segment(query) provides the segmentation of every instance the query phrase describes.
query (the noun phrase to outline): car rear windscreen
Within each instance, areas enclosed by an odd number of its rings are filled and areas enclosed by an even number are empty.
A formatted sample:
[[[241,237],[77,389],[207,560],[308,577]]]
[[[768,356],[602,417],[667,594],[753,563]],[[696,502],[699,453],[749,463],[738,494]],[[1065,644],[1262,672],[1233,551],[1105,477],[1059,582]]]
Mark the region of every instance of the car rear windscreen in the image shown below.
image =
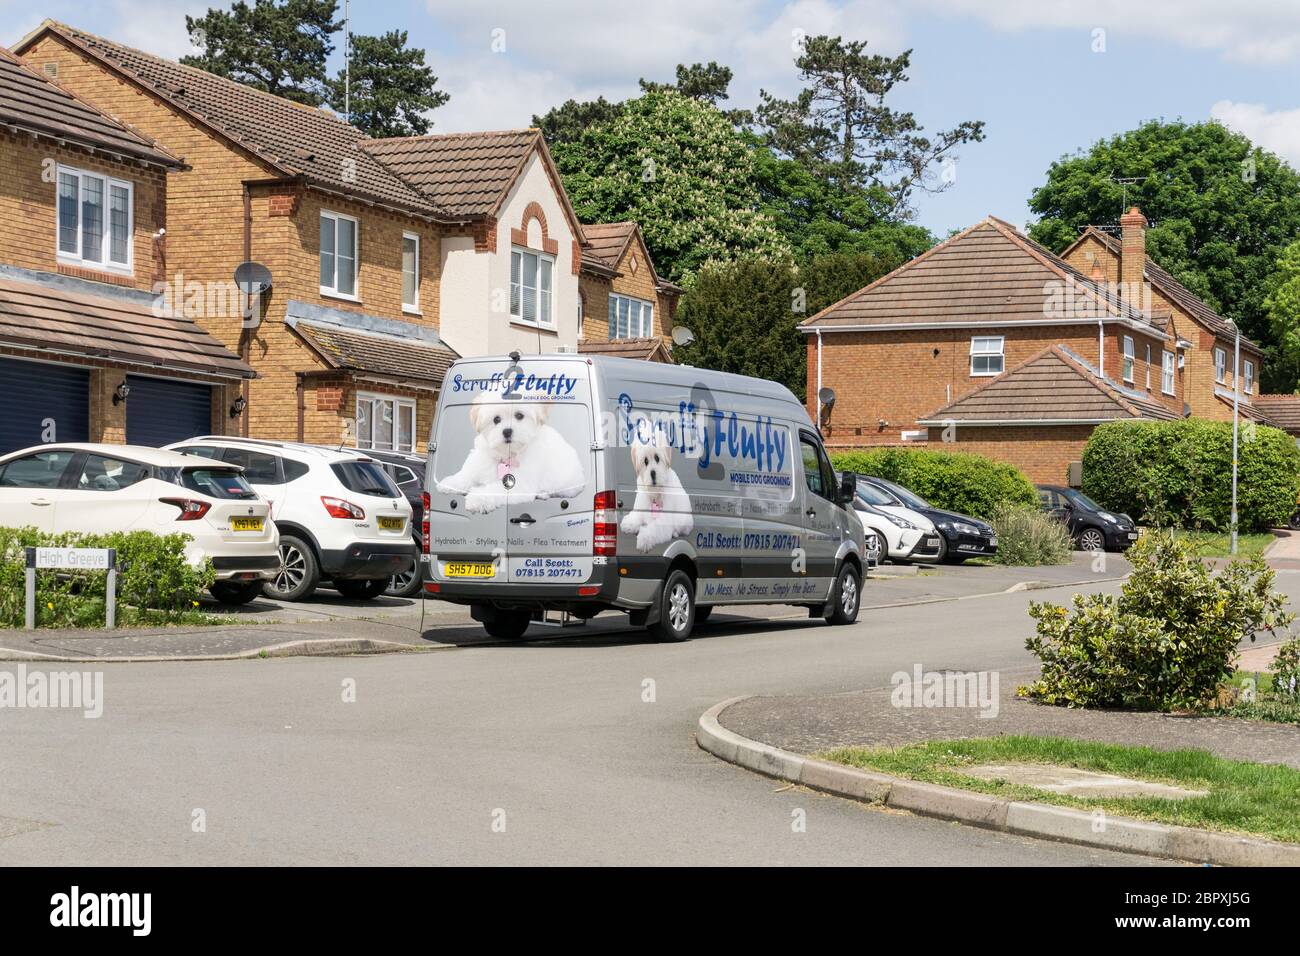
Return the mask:
[[[353,493],[388,498],[402,497],[402,493],[378,464],[372,461],[355,460],[336,463],[331,465],[331,469],[344,487]]]
[[[173,482],[193,491],[218,499],[256,499],[258,495],[239,471],[210,468],[183,468]]]

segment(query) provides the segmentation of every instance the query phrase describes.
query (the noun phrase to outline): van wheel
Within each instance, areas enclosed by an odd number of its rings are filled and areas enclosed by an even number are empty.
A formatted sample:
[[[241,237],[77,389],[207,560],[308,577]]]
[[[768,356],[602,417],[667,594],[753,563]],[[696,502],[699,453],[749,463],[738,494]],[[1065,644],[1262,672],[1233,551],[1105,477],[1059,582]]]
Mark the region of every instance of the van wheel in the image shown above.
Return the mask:
[[[527,610],[510,612],[500,611],[492,620],[484,622],[484,627],[488,634],[494,638],[506,640],[516,640],[521,639],[531,622],[531,614]]]
[[[264,584],[264,595],[280,600],[293,601],[302,600],[311,595],[319,583],[319,567],[311,546],[295,536],[282,535],[279,546],[281,565],[273,578]]]
[[[855,623],[860,606],[861,579],[859,573],[853,564],[845,562],[841,567],[831,594],[830,610],[825,619],[832,625],[845,625]]]
[[[690,577],[683,571],[679,569],[671,572],[666,580],[662,591],[659,621],[648,629],[657,640],[668,642],[679,642],[688,639],[695,623],[694,589]]]

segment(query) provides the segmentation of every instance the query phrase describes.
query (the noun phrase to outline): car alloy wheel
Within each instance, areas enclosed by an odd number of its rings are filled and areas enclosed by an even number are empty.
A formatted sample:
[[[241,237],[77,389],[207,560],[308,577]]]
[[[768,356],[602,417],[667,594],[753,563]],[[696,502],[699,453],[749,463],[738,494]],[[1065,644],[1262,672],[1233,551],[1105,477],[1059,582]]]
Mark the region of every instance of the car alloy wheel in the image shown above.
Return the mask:
[[[307,572],[307,562],[302,552],[292,544],[282,544],[280,548],[281,564],[274,581],[275,590],[282,593],[290,592],[301,586]]]
[[[1089,528],[1081,532],[1078,539],[1079,546],[1081,550],[1092,552],[1105,550],[1105,538],[1099,530],[1093,528]]]
[[[409,570],[395,574],[389,580],[386,591],[389,595],[404,597],[412,596],[420,590],[421,576],[418,563]]]

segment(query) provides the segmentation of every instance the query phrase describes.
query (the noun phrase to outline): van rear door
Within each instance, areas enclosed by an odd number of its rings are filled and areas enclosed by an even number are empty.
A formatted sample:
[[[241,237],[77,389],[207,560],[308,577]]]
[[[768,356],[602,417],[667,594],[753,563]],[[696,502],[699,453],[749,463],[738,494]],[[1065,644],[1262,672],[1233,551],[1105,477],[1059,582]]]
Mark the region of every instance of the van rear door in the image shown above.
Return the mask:
[[[521,358],[516,364],[500,359],[458,362],[447,374],[439,410],[430,494],[431,578],[436,581],[523,585],[577,586],[591,579],[593,563],[593,503],[596,492],[590,364],[583,360],[543,356]]]

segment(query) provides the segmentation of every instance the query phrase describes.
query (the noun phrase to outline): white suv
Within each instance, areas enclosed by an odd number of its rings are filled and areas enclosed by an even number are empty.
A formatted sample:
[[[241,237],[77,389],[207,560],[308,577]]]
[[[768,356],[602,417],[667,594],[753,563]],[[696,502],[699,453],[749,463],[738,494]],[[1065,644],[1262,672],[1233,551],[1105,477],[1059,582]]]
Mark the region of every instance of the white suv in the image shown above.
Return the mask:
[[[419,554],[411,534],[412,509],[405,497],[377,463],[356,450],[338,450],[302,444],[225,436],[203,436],[167,446],[172,450],[241,465],[250,485],[271,503],[271,515],[280,533],[280,568],[264,590],[268,597],[296,601],[308,597],[322,580],[329,580],[344,597],[367,600],[383,593],[392,575],[411,569]]]

